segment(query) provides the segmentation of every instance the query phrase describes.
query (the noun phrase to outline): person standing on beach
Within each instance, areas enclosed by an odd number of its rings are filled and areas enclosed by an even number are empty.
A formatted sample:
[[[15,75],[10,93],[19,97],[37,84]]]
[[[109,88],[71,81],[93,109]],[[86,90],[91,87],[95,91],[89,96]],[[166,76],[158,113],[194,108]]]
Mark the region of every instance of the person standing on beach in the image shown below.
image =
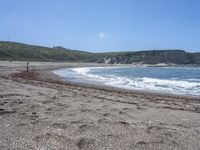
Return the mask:
[[[27,73],[29,70],[29,62],[27,62]]]

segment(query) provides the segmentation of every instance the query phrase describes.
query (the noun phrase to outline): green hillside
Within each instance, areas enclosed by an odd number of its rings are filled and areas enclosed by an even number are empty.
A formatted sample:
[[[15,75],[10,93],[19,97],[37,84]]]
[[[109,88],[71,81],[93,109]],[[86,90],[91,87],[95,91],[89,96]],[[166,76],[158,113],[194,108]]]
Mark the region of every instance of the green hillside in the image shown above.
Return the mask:
[[[91,53],[80,51],[78,51],[67,49],[60,47],[51,48],[39,46],[29,45],[20,43],[12,42],[0,42],[0,60],[19,60],[23,61],[23,60],[42,61],[61,61],[80,62],[84,62],[93,61],[93,54]]]
[[[98,62],[104,62],[104,61],[109,59],[110,64],[111,63],[115,63],[130,64],[135,62],[146,64],[168,63],[181,64],[200,64],[200,53],[190,53],[186,52],[183,50],[147,50],[149,51],[144,51],[128,52],[124,52],[106,53],[102,53],[101,56],[103,57],[99,57]]]
[[[74,50],[67,49],[59,46],[51,48],[47,47],[38,46],[19,43],[14,42],[10,42],[0,41],[0,60],[8,60],[12,61],[16,60],[21,61],[55,61],[78,62],[89,62],[108,63],[112,64],[117,63],[126,64],[137,63],[152,64],[163,63],[186,64],[200,64],[200,53],[189,53],[182,50],[158,50],[138,51],[118,52],[96,53],[91,53],[82,51]]]

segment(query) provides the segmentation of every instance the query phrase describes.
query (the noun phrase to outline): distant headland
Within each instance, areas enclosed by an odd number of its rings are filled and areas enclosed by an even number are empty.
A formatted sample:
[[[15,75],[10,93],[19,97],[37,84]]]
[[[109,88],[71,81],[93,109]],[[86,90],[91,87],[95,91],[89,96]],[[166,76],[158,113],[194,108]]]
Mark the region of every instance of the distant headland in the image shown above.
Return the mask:
[[[39,46],[26,44],[15,42],[0,41],[0,60],[19,61],[49,61],[54,62],[52,61],[67,62],[93,62],[97,63],[120,64],[158,64],[163,63],[167,64],[188,65],[200,65],[200,52],[190,53],[192,52],[187,52],[183,50],[153,50],[137,51],[115,52],[94,53],[83,51],[67,49],[60,46],[56,46],[52,48],[48,47]]]

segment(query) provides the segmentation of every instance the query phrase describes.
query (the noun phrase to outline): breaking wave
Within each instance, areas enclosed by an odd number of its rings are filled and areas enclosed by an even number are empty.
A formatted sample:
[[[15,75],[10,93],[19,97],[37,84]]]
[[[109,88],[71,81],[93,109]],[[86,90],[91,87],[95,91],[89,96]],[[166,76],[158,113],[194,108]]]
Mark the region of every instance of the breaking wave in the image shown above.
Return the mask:
[[[77,75],[77,78],[81,79],[79,81],[87,83],[89,82],[94,84],[96,83],[120,88],[136,90],[143,90],[156,92],[169,93],[174,94],[185,95],[200,96],[200,79],[179,79],[175,78],[163,79],[148,77],[143,77],[145,76],[140,77],[126,76],[121,76],[120,74],[116,74],[112,73],[114,71],[112,71],[108,73],[104,73],[106,68],[107,70],[113,68],[97,67],[86,67],[84,68],[74,68],[70,69],[73,73]],[[61,76],[65,77],[69,76],[69,68],[68,70],[67,68],[68,72],[65,70],[58,72],[60,71],[54,72]],[[98,73],[94,71],[98,69]],[[120,68],[118,68],[119,73],[120,72]]]

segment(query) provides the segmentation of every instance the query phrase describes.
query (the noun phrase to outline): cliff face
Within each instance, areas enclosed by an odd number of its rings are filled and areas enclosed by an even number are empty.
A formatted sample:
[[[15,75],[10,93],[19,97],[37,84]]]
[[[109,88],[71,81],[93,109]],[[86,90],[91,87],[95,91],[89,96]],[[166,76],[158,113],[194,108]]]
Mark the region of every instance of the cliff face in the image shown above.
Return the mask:
[[[194,58],[193,54],[189,53],[184,52],[186,51],[180,50],[154,50],[152,51],[148,51],[130,52],[123,52],[114,54],[113,56],[109,55],[107,57],[104,53],[104,57],[103,59],[101,58],[97,61],[101,62],[105,62],[105,60],[109,63],[120,63],[129,64],[133,63],[138,62],[146,64],[150,64],[165,63],[184,64],[193,64],[198,62],[199,64],[199,55],[195,55],[196,60],[195,61],[193,60]],[[189,55],[191,56],[188,56]]]
[[[127,54],[124,58],[124,56],[118,56],[114,58],[117,62],[118,63],[122,62],[124,63],[128,63],[141,62],[147,64],[167,63],[181,64],[185,64],[189,63],[187,59],[186,53],[184,51],[180,50],[171,50],[159,51],[153,50],[155,51],[147,51],[135,52]]]
[[[143,52],[139,52],[138,56],[142,56],[143,62],[148,64],[165,63],[184,64],[188,63],[187,56],[186,58],[186,53],[184,51],[180,50],[175,50],[171,51],[167,50],[168,51],[155,51]]]
[[[138,63],[149,64],[167,63],[180,64],[196,64],[200,65],[200,53],[189,53],[182,50],[151,50],[147,51],[127,52],[121,52],[99,53],[92,53],[81,51],[73,50],[62,48],[56,47],[52,48],[30,45],[20,43],[10,42],[0,42],[0,60],[22,60],[45,61],[58,61],[81,62],[95,62],[102,63],[119,64],[117,63],[124,64]]]
[[[200,53],[187,53],[187,58],[190,64],[200,64]]]

